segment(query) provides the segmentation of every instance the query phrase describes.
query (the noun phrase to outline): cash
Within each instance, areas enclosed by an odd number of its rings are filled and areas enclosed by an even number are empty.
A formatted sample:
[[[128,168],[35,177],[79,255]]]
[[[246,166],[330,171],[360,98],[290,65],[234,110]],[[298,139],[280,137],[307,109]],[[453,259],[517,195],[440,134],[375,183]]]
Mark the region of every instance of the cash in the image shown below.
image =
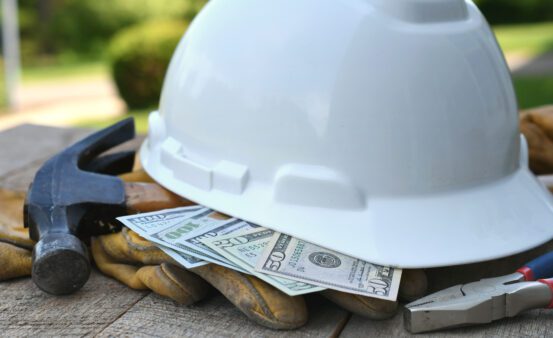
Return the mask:
[[[172,249],[161,245],[156,243],[153,243],[169,256],[175,260],[179,264],[188,269],[209,264],[209,262],[200,259],[194,256],[189,255]]]
[[[245,270],[277,288],[290,296],[294,296],[324,290],[324,288],[299,281],[265,274],[255,271],[255,266],[257,261],[269,243],[275,231],[266,228],[258,227],[257,228],[246,230],[243,228],[226,235],[220,235],[211,237],[197,238],[203,244]]]
[[[402,270],[375,265],[358,259],[335,252],[305,241],[280,233],[275,233],[263,254],[257,262],[256,271],[263,273],[304,282],[345,292],[389,300],[396,301]]]
[[[224,233],[229,233],[218,228],[227,228],[234,229],[243,227],[249,224],[233,218],[229,219],[221,217],[211,209],[200,207],[184,207],[186,208],[171,209],[136,215],[126,216],[116,218],[122,223],[143,237],[157,244],[160,248],[184,267],[189,268],[205,265],[206,261],[230,268],[242,272],[247,273],[246,271],[210,249],[206,250],[202,245],[198,245],[194,238],[205,234],[216,229]]]
[[[124,225],[155,244],[177,262],[188,269],[211,263],[217,264],[244,273],[253,275],[291,296],[321,291],[327,288],[360,295],[390,300],[396,300],[402,269],[379,266],[339,253],[293,237],[234,218],[224,217],[210,209],[200,206],[192,206],[121,217],[118,218]]]
[[[229,266],[240,272],[247,272],[238,265],[228,259],[202,242],[203,239],[213,238],[217,238],[225,235],[252,229],[259,227],[235,218],[221,222],[213,222],[208,226],[199,229],[184,236],[179,241],[184,245],[216,260],[215,262],[220,261],[224,262]],[[195,216],[200,217],[201,215]]]
[[[116,218],[126,226],[137,233],[144,238],[158,245],[161,249],[178,262],[188,269],[200,266],[207,264],[199,255],[194,255],[190,250],[184,250],[180,252],[173,250],[158,239],[157,234],[162,231],[182,224],[185,220],[195,215],[205,212],[206,208],[197,206],[184,207],[126,216]]]

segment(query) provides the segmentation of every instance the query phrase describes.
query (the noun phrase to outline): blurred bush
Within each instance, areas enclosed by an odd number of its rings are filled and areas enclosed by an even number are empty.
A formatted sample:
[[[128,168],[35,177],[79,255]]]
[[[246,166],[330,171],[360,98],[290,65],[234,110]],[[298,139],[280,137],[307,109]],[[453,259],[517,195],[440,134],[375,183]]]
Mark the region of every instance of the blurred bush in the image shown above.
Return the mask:
[[[189,22],[208,0],[38,0],[20,0],[20,21],[24,59],[31,59],[35,56],[42,56],[66,54],[81,58],[85,56],[97,57],[103,53],[109,41],[115,33],[124,28],[142,22],[153,20],[181,20]]]
[[[501,24],[512,23],[531,22],[548,21],[553,20],[553,0],[475,0],[475,2],[491,24]]]
[[[186,23],[182,21],[151,21],[130,27],[121,31],[112,39],[109,49],[109,56],[112,74],[121,97],[131,109],[151,107],[157,105],[159,100],[163,79],[171,57],[177,44],[187,27]]]

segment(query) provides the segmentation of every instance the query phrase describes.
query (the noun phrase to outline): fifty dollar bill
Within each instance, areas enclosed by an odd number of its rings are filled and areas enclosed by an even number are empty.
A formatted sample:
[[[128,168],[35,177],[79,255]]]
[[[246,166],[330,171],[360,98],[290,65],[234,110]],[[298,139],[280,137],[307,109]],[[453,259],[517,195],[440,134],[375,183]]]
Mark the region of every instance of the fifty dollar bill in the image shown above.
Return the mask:
[[[340,291],[389,300],[396,301],[402,270],[388,267],[379,266],[345,255],[335,252],[305,241],[280,233],[275,233],[271,241],[256,265],[256,270],[259,272],[305,282]]]

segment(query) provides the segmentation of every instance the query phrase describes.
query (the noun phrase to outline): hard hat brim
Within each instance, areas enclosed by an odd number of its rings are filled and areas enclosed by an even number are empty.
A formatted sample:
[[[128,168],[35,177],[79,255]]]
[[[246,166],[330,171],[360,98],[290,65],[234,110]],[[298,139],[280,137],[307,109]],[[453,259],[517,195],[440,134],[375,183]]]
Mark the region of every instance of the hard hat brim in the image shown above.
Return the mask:
[[[504,257],[530,249],[544,243],[553,238],[553,199],[547,190],[526,167],[522,166],[513,174],[496,181],[466,189],[446,193],[411,196],[369,197],[365,208],[351,210],[301,206],[275,202],[270,187],[252,184],[242,194],[234,194],[213,189],[209,190],[201,189],[174,178],[172,171],[162,165],[159,153],[149,152],[146,140],[141,149],[141,159],[144,169],[159,183],[171,191],[198,203],[235,217],[273,229],[348,255],[381,265],[405,268],[427,268],[471,263]]]

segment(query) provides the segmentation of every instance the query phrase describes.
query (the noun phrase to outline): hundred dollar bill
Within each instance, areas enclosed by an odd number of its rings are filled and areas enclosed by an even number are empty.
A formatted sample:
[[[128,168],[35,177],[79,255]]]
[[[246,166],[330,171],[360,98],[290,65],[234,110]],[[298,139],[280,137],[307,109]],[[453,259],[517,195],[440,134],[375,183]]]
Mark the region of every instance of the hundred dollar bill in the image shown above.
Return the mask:
[[[156,243],[154,243],[155,245],[172,258],[178,263],[188,269],[209,264],[209,262],[203,260],[199,260],[198,258],[186,254],[172,249]],[[189,263],[192,261],[199,261],[196,263]]]
[[[167,251],[165,252],[186,267],[198,266],[199,262],[207,261],[213,263],[246,273],[247,272],[218,254],[214,255],[209,255],[199,251],[191,245],[184,241],[186,235],[204,229],[211,229],[216,226],[237,220],[220,217],[217,213],[210,209],[203,207],[195,207],[194,212],[186,214],[181,217],[169,217],[177,209],[170,209],[148,213],[136,215],[120,217],[118,219],[131,229],[135,230],[145,238],[163,247],[171,249],[176,252]],[[151,220],[144,225],[144,219]],[[191,256],[194,262],[190,261]],[[171,221],[167,221],[168,217]]]
[[[280,233],[275,233],[272,239],[256,265],[256,271],[280,277],[288,278],[345,292],[389,300],[396,300],[401,276],[402,270],[393,268],[375,265],[352,257],[335,252],[305,241]]]
[[[255,271],[255,265],[257,261],[270,241],[274,231],[269,229],[259,227],[247,230],[242,229],[223,236],[219,236],[214,238],[206,237],[197,239],[207,246],[262,280],[272,285],[278,289],[291,296],[295,296],[324,290],[324,288],[303,282],[265,274]]]
[[[206,208],[198,206],[185,207],[163,210],[147,213],[125,216],[117,218],[123,224],[143,237],[155,243],[158,247],[180,263],[186,268],[193,268],[207,264],[200,255],[195,255],[191,252],[176,252],[170,249],[162,242],[154,240],[153,235],[165,229],[170,228],[183,223],[187,219],[199,213],[205,212]]]
[[[206,236],[205,233],[220,231],[224,233],[224,228],[234,229],[243,227],[248,224],[242,221],[232,218],[220,217],[219,214],[209,209],[205,209],[205,211],[198,213],[187,219],[181,224],[177,226],[167,228],[157,233],[152,236],[154,240],[179,252],[190,253],[207,261],[236,270],[240,272],[247,273],[246,271],[194,239],[196,237]]]

